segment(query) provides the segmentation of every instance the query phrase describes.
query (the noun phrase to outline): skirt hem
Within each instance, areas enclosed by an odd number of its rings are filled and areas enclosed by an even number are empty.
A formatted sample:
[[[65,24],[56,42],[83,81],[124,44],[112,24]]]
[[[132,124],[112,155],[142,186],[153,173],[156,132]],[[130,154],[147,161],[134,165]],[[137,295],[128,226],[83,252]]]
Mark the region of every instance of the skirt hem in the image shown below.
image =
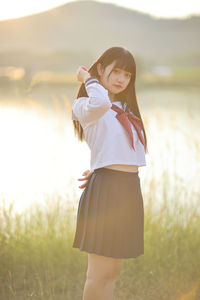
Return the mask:
[[[139,256],[144,255],[144,251],[134,255],[108,255],[104,253],[99,252],[95,250],[89,250],[85,248],[80,248],[77,246],[73,246],[71,247],[79,249],[82,252],[92,253],[102,256],[116,258],[126,258],[124,259],[133,258],[137,258]]]

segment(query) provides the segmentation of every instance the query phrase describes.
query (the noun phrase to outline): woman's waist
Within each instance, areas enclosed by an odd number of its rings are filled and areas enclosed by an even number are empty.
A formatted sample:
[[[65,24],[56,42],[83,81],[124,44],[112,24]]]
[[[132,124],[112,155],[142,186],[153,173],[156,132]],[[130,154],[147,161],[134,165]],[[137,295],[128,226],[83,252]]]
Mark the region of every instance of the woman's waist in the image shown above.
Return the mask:
[[[135,165],[131,165],[117,164],[111,164],[113,165],[108,165],[103,167],[106,168],[116,170],[128,172],[138,172],[138,170],[139,166]]]

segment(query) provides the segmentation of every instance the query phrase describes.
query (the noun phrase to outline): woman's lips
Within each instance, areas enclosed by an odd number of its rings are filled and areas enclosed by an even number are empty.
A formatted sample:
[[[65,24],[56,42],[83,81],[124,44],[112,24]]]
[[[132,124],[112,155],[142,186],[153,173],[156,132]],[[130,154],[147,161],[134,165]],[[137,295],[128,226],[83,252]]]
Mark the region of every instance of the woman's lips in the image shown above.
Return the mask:
[[[114,85],[115,87],[120,88],[121,88],[121,85]]]

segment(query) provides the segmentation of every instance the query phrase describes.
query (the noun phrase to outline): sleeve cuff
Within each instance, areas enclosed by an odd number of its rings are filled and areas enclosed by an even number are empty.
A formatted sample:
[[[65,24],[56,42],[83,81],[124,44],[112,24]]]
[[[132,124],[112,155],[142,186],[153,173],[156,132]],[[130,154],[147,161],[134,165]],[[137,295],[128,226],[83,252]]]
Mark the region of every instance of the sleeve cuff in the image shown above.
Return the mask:
[[[91,84],[94,83],[99,83],[99,80],[95,77],[92,76],[88,78],[85,82],[85,87],[86,87]]]

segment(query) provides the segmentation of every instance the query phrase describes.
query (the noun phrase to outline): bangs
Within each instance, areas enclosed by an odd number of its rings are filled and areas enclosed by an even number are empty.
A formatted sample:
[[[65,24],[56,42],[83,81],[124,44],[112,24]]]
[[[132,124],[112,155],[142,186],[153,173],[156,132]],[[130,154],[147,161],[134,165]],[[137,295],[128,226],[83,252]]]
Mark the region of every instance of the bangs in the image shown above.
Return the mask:
[[[121,55],[119,56],[115,59],[114,60],[116,61],[114,67],[112,68],[117,68],[122,69],[133,74],[135,73],[135,63],[133,58],[127,53],[126,55]]]

